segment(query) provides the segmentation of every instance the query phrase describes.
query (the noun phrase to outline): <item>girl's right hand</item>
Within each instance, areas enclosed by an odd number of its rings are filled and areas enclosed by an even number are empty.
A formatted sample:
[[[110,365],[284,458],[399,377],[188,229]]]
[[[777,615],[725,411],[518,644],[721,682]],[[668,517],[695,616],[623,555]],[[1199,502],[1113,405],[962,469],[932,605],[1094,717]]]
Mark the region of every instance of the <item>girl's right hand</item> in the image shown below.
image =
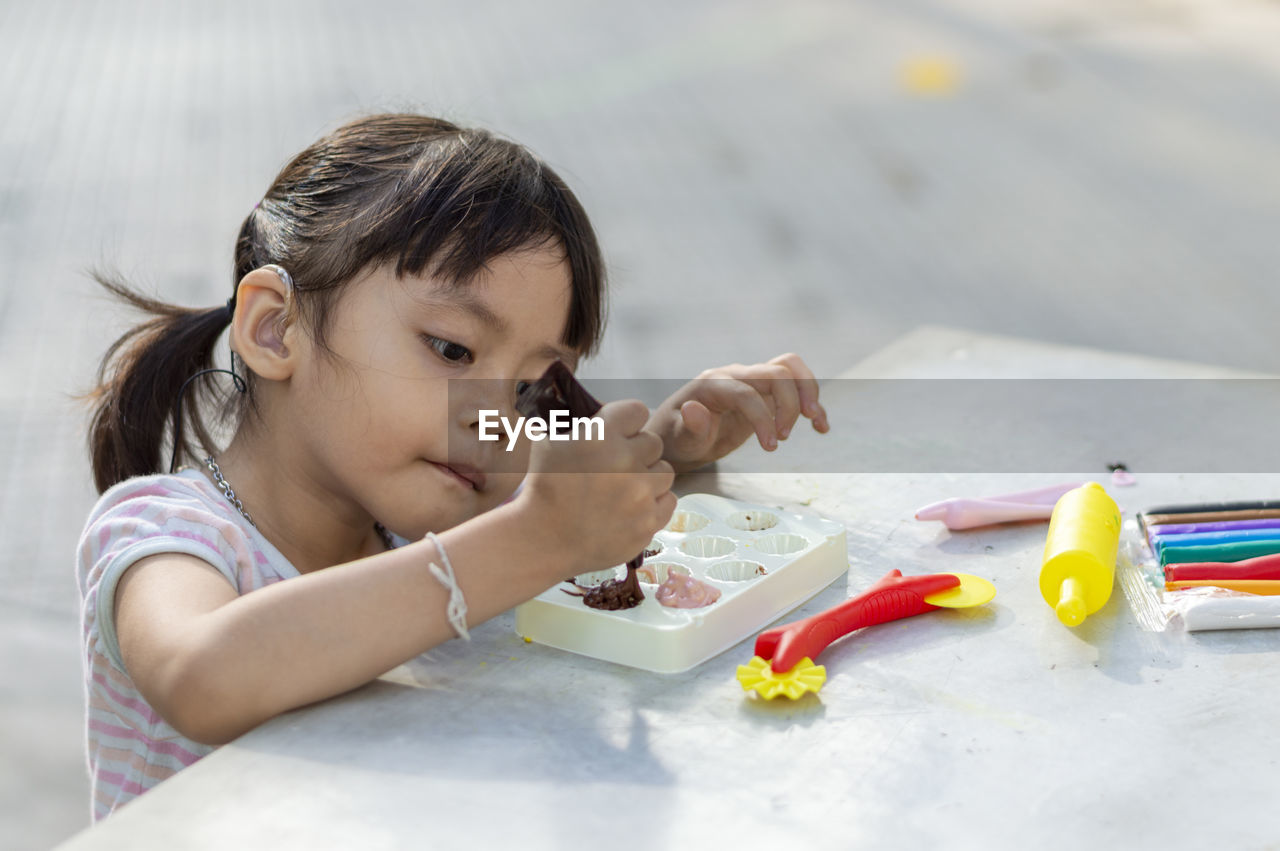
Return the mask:
[[[543,440],[532,444],[528,474],[516,503],[535,518],[543,541],[563,554],[563,566],[553,580],[620,564],[632,559],[648,545],[654,533],[668,523],[677,502],[670,490],[674,480],[673,467],[661,458],[664,448],[662,439],[644,429],[650,413],[642,402],[630,400],[606,403],[596,415],[604,420],[603,439],[560,441]]]

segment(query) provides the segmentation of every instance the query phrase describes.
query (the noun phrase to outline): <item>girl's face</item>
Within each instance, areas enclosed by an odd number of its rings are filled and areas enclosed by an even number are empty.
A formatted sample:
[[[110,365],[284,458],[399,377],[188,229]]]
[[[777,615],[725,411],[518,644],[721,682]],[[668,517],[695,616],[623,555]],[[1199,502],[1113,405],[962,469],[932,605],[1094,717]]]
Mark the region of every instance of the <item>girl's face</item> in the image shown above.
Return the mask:
[[[512,494],[527,467],[527,446],[505,453],[506,441],[478,441],[479,408],[496,409],[511,417],[518,382],[535,380],[556,358],[575,368],[578,355],[561,344],[570,306],[570,272],[557,245],[499,256],[473,281],[457,289],[425,277],[397,279],[389,266],[350,283],[336,305],[327,338],[335,357],[310,348],[294,377],[295,427],[314,486],[338,499],[354,502],[393,531],[411,539],[448,528],[500,504]]]

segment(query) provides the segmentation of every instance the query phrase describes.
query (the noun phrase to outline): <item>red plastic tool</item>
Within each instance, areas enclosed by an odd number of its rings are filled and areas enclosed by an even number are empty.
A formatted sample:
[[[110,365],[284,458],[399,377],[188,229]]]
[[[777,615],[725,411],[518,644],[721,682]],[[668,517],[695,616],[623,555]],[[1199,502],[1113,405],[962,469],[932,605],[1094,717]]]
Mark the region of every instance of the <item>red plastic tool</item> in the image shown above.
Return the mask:
[[[770,668],[776,673],[786,673],[804,658],[814,659],[832,642],[858,629],[920,614],[940,608],[927,602],[924,598],[960,586],[961,578],[954,574],[938,574],[904,577],[900,570],[893,570],[862,593],[836,606],[805,619],[765,631],[758,636],[755,647],[755,655],[770,662]]]

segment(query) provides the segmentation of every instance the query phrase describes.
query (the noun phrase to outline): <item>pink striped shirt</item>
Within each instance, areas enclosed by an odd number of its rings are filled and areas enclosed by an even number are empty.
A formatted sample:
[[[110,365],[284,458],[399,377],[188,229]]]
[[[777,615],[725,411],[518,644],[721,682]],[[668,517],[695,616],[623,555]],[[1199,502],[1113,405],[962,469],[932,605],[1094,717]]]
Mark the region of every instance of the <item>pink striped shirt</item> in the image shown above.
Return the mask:
[[[209,562],[241,595],[299,573],[255,528],[248,524],[201,472],[188,469],[175,474],[138,477],[122,482],[103,494],[88,519],[78,549],[77,578],[82,600],[83,653],[86,691],[86,732],[93,815],[95,821],[212,751],[213,747],[186,739],[159,716],[136,689],[122,662],[113,619],[115,590],[123,573],[141,558],[162,553],[185,553]]]

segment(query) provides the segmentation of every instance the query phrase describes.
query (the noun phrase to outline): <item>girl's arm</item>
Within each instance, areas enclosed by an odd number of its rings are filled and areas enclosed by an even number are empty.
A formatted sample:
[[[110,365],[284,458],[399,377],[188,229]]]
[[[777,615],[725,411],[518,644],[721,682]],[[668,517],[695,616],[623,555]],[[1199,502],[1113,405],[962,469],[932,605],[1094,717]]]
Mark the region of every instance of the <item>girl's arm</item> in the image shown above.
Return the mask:
[[[420,541],[385,553],[310,573],[239,596],[211,565],[189,555],[159,555],[140,560],[126,571],[116,590],[116,626],[123,662],[139,691],[153,708],[184,736],[208,744],[225,743],[279,713],[353,689],[455,635],[445,615],[449,592],[429,571],[429,563],[443,564],[432,542]],[[525,488],[515,500],[440,534],[468,608],[468,624],[477,624],[535,596],[565,578],[605,564],[619,564],[641,549],[668,520],[675,506],[670,466],[659,460],[661,442],[640,429],[648,412],[638,403],[617,403],[630,409],[629,461],[622,463],[624,452],[598,446],[565,463],[544,463],[565,450],[544,442],[535,451]],[[564,475],[579,471],[612,469],[625,475]],[[600,534],[588,537],[574,532],[582,528],[599,528]],[[541,476],[539,465],[558,472]]]
[[[223,744],[283,711],[341,693],[367,682],[417,654],[455,636],[445,614],[449,591],[429,572],[428,563],[444,564],[430,541],[419,541],[386,553],[290,579],[240,597],[214,567],[188,554],[157,555],[141,560],[124,574],[116,590],[117,632],[126,669],[147,701],[183,735],[206,744]],[[468,604],[468,623],[481,623],[580,570],[569,563],[551,564],[538,530],[507,505],[438,536],[449,553],[459,586]],[[504,566],[522,564],[522,570],[503,570]]]

